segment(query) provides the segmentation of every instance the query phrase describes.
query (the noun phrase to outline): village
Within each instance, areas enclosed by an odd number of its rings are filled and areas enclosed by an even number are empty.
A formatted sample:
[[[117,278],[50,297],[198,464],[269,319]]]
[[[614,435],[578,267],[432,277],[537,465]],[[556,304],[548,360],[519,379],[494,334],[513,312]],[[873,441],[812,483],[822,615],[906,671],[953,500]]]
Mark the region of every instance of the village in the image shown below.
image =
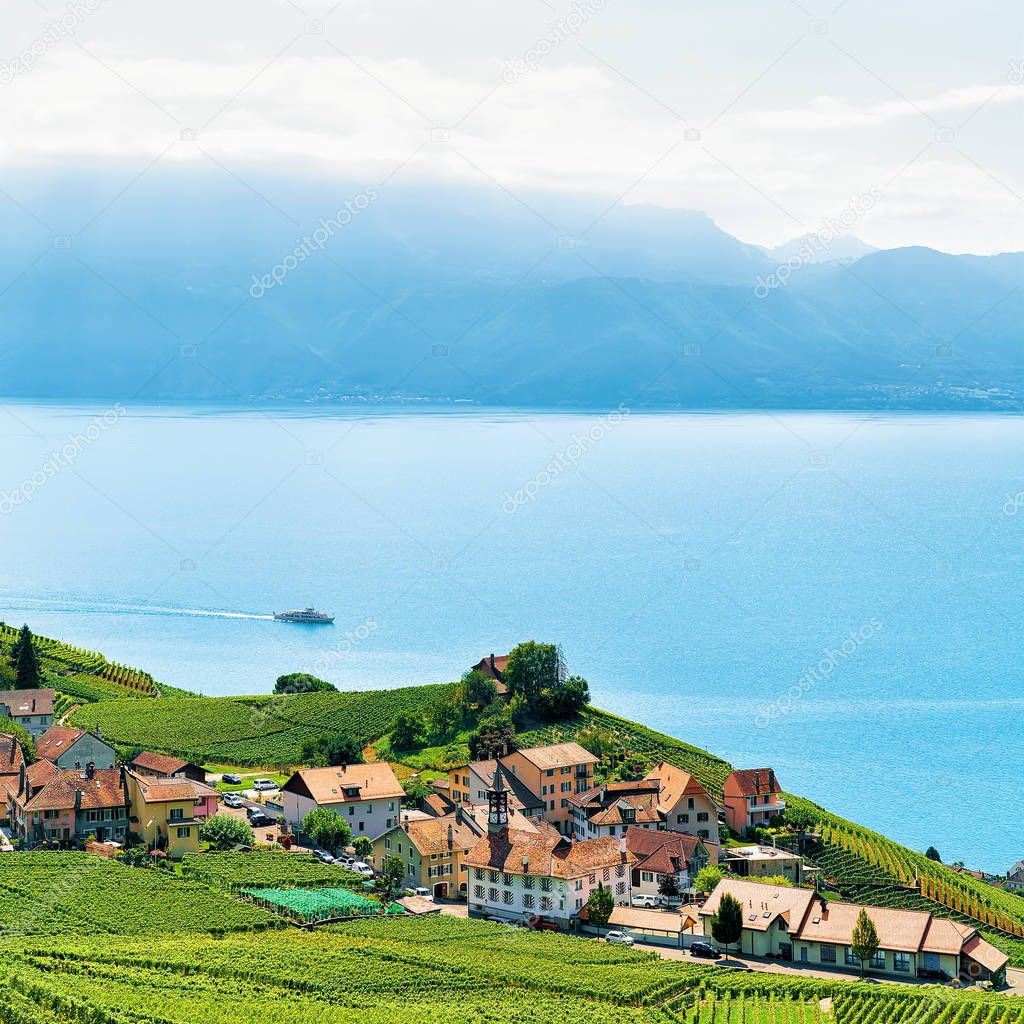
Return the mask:
[[[819,890],[817,871],[796,849],[746,839],[786,813],[782,786],[772,767],[735,770],[726,778],[720,803],[689,773],[662,760],[638,780],[597,782],[596,756],[574,741],[515,750],[450,769],[414,807],[388,762],[299,768],[279,787],[269,780],[259,801],[219,791],[200,765],[144,750],[123,764],[101,734],[54,723],[53,690],[9,690],[0,700],[3,710],[35,739],[35,758],[30,765],[15,737],[0,737],[0,817],[6,850],[83,847],[108,854],[133,839],[173,861],[201,851],[202,824],[217,814],[243,816],[284,849],[302,850],[302,822],[313,809],[326,808],[345,819],[355,843],[350,852],[313,849],[317,856],[372,876],[390,859],[404,868],[405,906],[410,913],[463,915],[513,927],[599,936],[612,943],[645,945],[671,955],[766,969],[864,974],[889,980],[1006,983],[1008,957],[969,925],[919,910],[866,906],[876,940],[866,963],[854,953],[862,907],[828,898]],[[720,919],[729,907],[736,920],[730,943],[722,943]],[[479,663],[499,685],[501,661],[492,657]]]

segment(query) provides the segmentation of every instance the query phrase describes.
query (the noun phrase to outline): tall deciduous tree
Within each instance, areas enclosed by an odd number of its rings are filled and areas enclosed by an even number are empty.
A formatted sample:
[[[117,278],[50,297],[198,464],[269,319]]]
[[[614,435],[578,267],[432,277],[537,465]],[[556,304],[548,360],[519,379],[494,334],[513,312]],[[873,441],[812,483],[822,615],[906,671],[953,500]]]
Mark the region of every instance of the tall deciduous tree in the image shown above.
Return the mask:
[[[535,704],[544,688],[554,689],[561,683],[564,676],[564,669],[557,647],[552,644],[545,644],[529,641],[518,645],[511,651],[504,673],[506,681],[512,693],[522,695],[530,705]]]
[[[852,933],[851,942],[851,951],[859,959],[861,976],[863,979],[866,965],[878,950],[879,944],[879,938],[875,925],[865,909],[861,908]]]
[[[200,830],[200,840],[208,842],[213,850],[229,850],[239,845],[252,846],[254,839],[254,831],[250,824],[243,819],[224,814],[215,814],[205,821]]]

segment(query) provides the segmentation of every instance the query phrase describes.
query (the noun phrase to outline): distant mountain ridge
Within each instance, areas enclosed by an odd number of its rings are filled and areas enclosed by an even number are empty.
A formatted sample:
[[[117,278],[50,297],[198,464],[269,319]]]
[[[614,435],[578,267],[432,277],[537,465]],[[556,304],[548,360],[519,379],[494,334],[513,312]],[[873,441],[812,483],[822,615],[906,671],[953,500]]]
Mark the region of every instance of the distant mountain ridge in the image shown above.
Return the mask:
[[[950,255],[919,247],[877,251],[849,235],[834,240],[820,259],[792,259],[806,238],[769,251],[737,240],[702,213],[452,188],[387,189],[347,218],[340,212],[365,188],[360,183],[251,180],[249,189],[225,178],[146,176],[118,197],[114,182],[99,176],[24,182],[16,193],[31,216],[9,203],[0,212],[0,390],[11,397],[156,400],[325,399],[470,401],[482,404],[597,406],[862,408],[1015,409],[1024,377],[1024,254]],[[338,226],[318,249],[314,232],[337,211]],[[788,260],[785,280],[771,281]]]

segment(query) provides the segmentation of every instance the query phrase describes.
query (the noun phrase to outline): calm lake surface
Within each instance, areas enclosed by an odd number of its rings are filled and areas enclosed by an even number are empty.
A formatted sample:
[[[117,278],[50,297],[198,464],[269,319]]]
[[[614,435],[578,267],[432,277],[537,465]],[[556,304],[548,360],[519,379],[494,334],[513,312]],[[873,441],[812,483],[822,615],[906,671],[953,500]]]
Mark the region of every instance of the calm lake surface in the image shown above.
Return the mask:
[[[209,694],[267,692],[280,672],[309,669],[351,690],[451,680],[481,656],[529,638],[560,641],[571,669],[589,678],[595,703],[710,749],[740,766],[773,765],[786,787],[920,849],[934,842],[944,858],[1002,872],[1024,854],[1020,773],[1022,681],[1021,583],[1024,573],[1024,431],[1024,420],[1011,417],[811,414],[566,414],[460,412],[61,407],[14,403],[0,410],[0,617],[149,670],[160,680]],[[308,604],[337,615],[334,627],[304,627],[272,621],[271,612]]]

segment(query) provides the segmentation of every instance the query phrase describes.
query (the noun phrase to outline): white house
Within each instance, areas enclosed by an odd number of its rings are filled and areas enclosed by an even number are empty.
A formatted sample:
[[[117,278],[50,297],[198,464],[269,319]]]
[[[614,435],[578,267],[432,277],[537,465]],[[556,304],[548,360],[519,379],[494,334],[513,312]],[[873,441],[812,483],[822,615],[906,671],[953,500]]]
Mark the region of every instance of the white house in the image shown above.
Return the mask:
[[[372,763],[298,770],[282,787],[284,817],[289,826],[297,829],[306,813],[317,807],[327,807],[349,822],[354,839],[363,834],[372,840],[398,823],[404,791],[388,763]]]

